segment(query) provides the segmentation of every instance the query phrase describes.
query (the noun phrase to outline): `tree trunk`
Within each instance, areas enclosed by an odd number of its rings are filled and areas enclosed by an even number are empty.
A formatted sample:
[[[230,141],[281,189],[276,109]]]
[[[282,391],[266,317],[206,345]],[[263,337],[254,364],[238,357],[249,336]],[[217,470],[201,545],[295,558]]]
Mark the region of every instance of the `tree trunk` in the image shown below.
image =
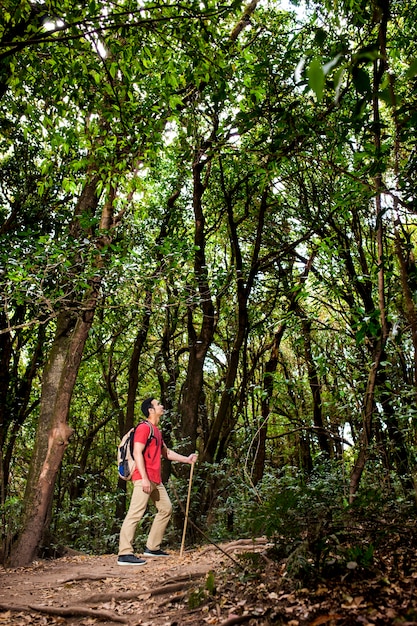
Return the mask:
[[[235,420],[231,418],[231,407],[235,397],[233,390],[238,372],[241,350],[249,331],[248,301],[255,279],[259,270],[259,259],[268,203],[269,187],[265,187],[262,193],[259,204],[259,212],[257,219],[256,237],[250,265],[245,282],[245,271],[238,231],[238,222],[235,218],[231,199],[224,189],[228,213],[228,222],[230,234],[230,241],[236,268],[237,318],[237,330],[227,368],[224,384],[224,388],[217,413],[210,427],[210,433],[203,452],[203,460],[211,463],[214,459],[221,460],[226,450],[226,442],[234,428]]]
[[[240,352],[247,332],[248,332],[247,300],[245,296],[240,305],[239,310],[238,331],[233,345],[228,366],[224,384],[224,389],[222,394],[218,411],[212,424],[211,423],[209,438],[203,452],[203,460],[212,463],[215,459],[219,462],[226,452],[226,442],[230,434],[234,427],[235,420],[231,419],[230,411],[235,395],[233,391],[239,366]]]
[[[123,421],[123,413],[120,409],[117,412],[119,419],[119,433],[120,437],[135,425],[135,417],[136,397],[139,380],[139,367],[141,357],[149,329],[152,303],[152,294],[151,290],[146,290],[145,297],[144,312],[141,325],[137,333],[129,363],[128,384],[125,419]],[[118,477],[118,492],[120,495],[116,503],[115,518],[115,524],[120,522],[125,515],[127,502],[127,482]]]
[[[299,310],[301,321],[304,341],[305,355],[310,387],[313,401],[313,421],[318,440],[320,450],[330,458],[331,452],[331,448],[328,437],[324,428],[323,423],[321,392],[321,386],[316,366],[314,362],[311,345],[311,321],[306,318],[300,308]]]
[[[266,364],[264,377],[263,388],[265,393],[261,403],[262,419],[261,426],[259,430],[259,435],[255,442],[256,448],[254,459],[254,466],[252,477],[253,484],[257,485],[262,478],[264,473],[266,450],[266,443],[271,400],[273,396],[273,390],[274,374],[277,370],[279,350],[282,338],[286,328],[286,324],[282,324],[275,334],[269,358]]]
[[[252,479],[255,485],[262,479],[264,471],[265,459],[265,454],[269,414],[271,401],[273,397],[273,385],[274,377],[278,364],[278,358],[281,341],[287,327],[287,323],[283,322],[275,333],[270,352],[270,357],[265,366],[264,383],[263,387],[265,392],[262,402],[262,424],[259,433],[259,438],[256,442],[256,450],[254,462],[254,469]],[[314,251],[310,256],[300,277],[298,287],[302,287],[306,280],[311,270],[316,253]],[[287,314],[297,309],[300,289],[293,290],[291,292],[289,305],[287,309]]]
[[[377,341],[373,356],[373,363],[369,374],[365,396],[363,415],[363,426],[359,441],[359,451],[350,476],[349,495],[350,504],[354,501],[366,463],[368,457],[369,447],[372,435],[372,430],[373,416],[375,407],[374,398],[378,372],[383,352],[381,341]]]
[[[60,315],[57,322],[57,328],[51,353],[43,374],[39,421],[25,498],[25,513],[22,532],[17,542],[12,548],[10,563],[12,567],[28,566],[36,556],[44,534],[48,527],[55,482],[64,453],[68,445],[72,430],[68,425],[67,420],[72,393],[75,383],[84,346],[92,321],[97,298],[97,292],[93,292],[87,305],[85,313],[77,319],[70,313],[65,312]]]
[[[378,254],[378,298],[380,322],[380,337],[376,339],[370,337],[374,346],[371,370],[368,379],[364,405],[363,424],[358,455],[351,474],[349,492],[349,499],[352,504],[357,492],[368,455],[368,449],[372,434],[372,425],[375,406],[375,391],[379,369],[389,332],[385,304],[384,236],[383,213],[381,204],[382,182],[382,175],[380,170],[381,152],[381,127],[379,105],[379,90],[382,78],[386,69],[386,42],[387,26],[389,18],[390,4],[389,0],[380,0],[381,15],[378,39],[380,54],[380,58],[374,61],[373,70],[373,95],[372,99],[375,158],[377,169],[377,173],[374,180],[376,193],[375,198],[377,231],[376,235]]]
[[[72,431],[67,422],[71,399],[84,347],[93,319],[99,293],[101,278],[95,278],[85,299],[77,313],[68,309],[58,315],[55,335],[50,354],[43,372],[40,411],[33,455],[24,500],[23,530],[12,548],[10,559],[10,566],[17,567],[29,565],[37,553],[49,524],[54,488],[60,465]],[[94,175],[87,182],[80,197],[74,215],[93,214],[98,204],[98,197],[96,193],[98,179]],[[107,231],[111,225],[111,213],[114,197],[111,193],[109,202],[104,205],[100,227]],[[75,219],[73,225],[73,232],[79,234],[80,223]],[[106,240],[97,240],[98,247],[102,246]],[[103,263],[99,254],[97,264]],[[81,272],[83,266],[79,264]]]
[[[10,363],[12,352],[12,342],[10,333],[5,333],[0,335],[0,451],[1,455],[0,474],[0,504],[3,505],[5,501],[7,488],[9,479],[9,463],[4,452],[6,444],[8,427],[10,427],[11,421],[7,414],[9,413],[8,396],[10,381]],[[0,328],[7,328],[7,320],[4,311],[0,311]],[[10,449],[10,457],[11,455],[12,446]]]
[[[199,301],[203,317],[199,333],[194,329],[193,314],[194,305],[190,304],[188,311],[188,325],[189,359],[186,380],[184,385],[181,406],[182,428],[182,436],[190,440],[190,450],[195,449],[197,434],[199,408],[203,395],[203,368],[207,352],[213,340],[216,322],[216,315],[211,296],[211,292],[208,280],[207,266],[205,252],[206,241],[205,230],[205,220],[202,202],[202,198],[207,185],[209,170],[203,183],[202,178],[202,172],[206,164],[201,164],[201,155],[198,155],[193,165],[193,202],[195,225],[194,241],[195,245],[194,274],[198,287]],[[216,124],[213,133],[213,139],[217,128]]]
[[[388,450],[392,449],[392,453],[397,473],[403,489],[404,495],[408,498],[411,493],[416,505],[416,486],[410,466],[409,456],[405,434],[398,421],[395,409],[391,403],[392,394],[391,390],[387,390],[382,396],[381,401],[384,412],[384,420],[387,427],[387,432],[392,446],[387,446]],[[384,374],[383,382],[387,381]]]
[[[5,498],[8,489],[10,466],[13,454],[15,442],[28,415],[38,407],[38,399],[30,404],[32,385],[34,379],[38,372],[41,368],[44,360],[44,350],[43,346],[46,332],[46,327],[42,324],[38,329],[33,351],[28,364],[22,377],[14,376],[14,382],[12,388],[7,390],[4,402],[4,408],[7,409],[2,416],[2,411],[0,411],[0,422],[2,425],[0,428],[0,444],[3,451],[2,476],[2,498]],[[9,400],[10,395],[13,399]]]
[[[417,390],[417,312],[409,282],[410,281],[409,270],[410,265],[415,273],[416,270],[414,258],[406,260],[404,250],[407,246],[402,242],[400,234],[397,227],[395,235],[395,248],[397,257],[399,261],[400,269],[401,286],[404,299],[404,313],[408,322],[410,329],[411,338],[413,346],[414,374],[414,385]],[[410,257],[410,252],[407,253]]]

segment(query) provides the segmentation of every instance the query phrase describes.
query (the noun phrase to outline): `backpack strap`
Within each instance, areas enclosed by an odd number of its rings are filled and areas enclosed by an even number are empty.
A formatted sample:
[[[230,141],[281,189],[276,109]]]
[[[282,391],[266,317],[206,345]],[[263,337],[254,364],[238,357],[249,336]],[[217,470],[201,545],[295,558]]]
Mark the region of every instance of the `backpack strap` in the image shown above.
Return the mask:
[[[152,423],[148,420],[144,420],[144,422],[148,425],[150,430],[149,433],[147,441],[143,450],[144,453],[146,449],[149,444],[154,437],[154,429]]]

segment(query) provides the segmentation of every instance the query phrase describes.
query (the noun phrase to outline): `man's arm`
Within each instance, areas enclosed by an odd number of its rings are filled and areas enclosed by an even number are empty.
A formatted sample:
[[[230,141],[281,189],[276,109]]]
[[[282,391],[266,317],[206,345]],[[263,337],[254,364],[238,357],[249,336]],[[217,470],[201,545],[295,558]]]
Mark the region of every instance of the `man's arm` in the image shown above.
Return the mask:
[[[181,462],[191,464],[196,462],[198,457],[197,453],[193,453],[188,456],[185,456],[175,452],[176,451],[170,450],[165,445],[162,449],[162,455],[166,458],[171,461]]]
[[[136,441],[134,444],[133,455],[137,469],[139,470],[142,480],[142,490],[146,493],[150,493],[151,489],[151,484],[147,475],[144,459],[143,453],[146,444]]]

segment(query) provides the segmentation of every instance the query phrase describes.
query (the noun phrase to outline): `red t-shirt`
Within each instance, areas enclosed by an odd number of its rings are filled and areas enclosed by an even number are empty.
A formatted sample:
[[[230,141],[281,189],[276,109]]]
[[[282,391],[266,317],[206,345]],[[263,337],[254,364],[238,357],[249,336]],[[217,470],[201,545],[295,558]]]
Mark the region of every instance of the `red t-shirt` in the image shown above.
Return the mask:
[[[164,445],[161,432],[156,426],[153,426],[154,435],[146,447],[144,454],[144,459],[147,475],[150,481],[159,484],[162,482],[161,475],[161,454],[162,446]],[[146,444],[150,433],[150,427],[146,421],[140,423],[136,429],[134,437],[134,442],[138,442]],[[138,468],[135,468],[132,475],[132,481],[141,480],[141,476]]]

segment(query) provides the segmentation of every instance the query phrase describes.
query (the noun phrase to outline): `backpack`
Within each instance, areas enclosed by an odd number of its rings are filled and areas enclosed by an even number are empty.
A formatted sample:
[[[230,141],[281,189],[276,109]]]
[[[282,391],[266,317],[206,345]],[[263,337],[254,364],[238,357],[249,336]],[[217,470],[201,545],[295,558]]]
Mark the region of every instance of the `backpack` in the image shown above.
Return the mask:
[[[134,436],[137,426],[132,428],[124,435],[119,444],[118,447],[117,457],[119,477],[124,480],[127,481],[131,480],[133,472],[135,468],[135,462],[133,456]],[[153,426],[149,421],[145,420],[150,429],[147,441],[143,453],[154,436]]]

